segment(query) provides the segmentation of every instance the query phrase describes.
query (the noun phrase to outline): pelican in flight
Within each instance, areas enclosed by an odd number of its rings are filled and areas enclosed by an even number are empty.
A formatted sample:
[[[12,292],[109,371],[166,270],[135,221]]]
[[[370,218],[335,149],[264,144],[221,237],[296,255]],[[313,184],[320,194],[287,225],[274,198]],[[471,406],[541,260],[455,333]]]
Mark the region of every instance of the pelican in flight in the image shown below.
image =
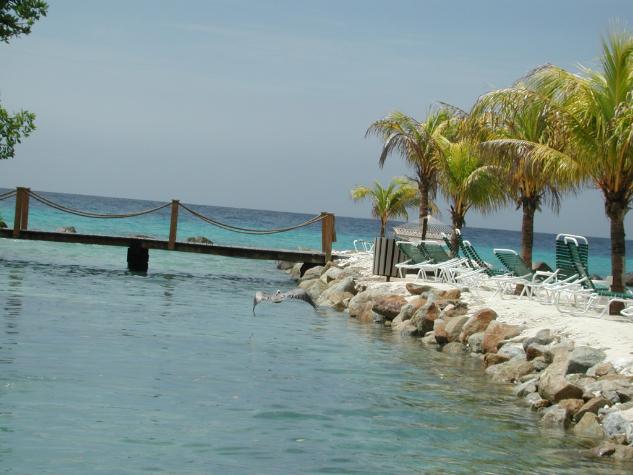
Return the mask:
[[[267,293],[259,291],[255,294],[253,301],[253,314],[255,314],[255,309],[256,305],[263,301],[268,301],[274,303],[280,303],[288,299],[301,300],[308,303],[315,309],[316,305],[310,296],[304,289],[297,288],[284,292],[278,290],[274,293]]]

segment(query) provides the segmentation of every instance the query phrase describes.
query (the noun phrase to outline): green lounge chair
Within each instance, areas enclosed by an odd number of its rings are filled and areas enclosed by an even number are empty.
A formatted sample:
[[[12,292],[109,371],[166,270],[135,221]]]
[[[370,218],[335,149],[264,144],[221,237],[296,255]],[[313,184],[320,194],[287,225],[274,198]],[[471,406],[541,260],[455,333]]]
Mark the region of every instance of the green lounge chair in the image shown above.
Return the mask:
[[[558,270],[553,272],[533,271],[525,262],[514,250],[506,249],[494,249],[493,252],[495,255],[512,276],[518,278],[515,283],[524,285],[520,297],[524,295],[530,298],[536,295],[537,290],[543,288],[547,288],[546,286],[557,282],[557,278]],[[568,283],[565,280],[562,284]],[[573,276],[570,278],[575,278],[578,276]]]
[[[408,259],[404,262],[394,265],[398,270],[400,277],[404,279],[404,274],[408,270],[414,270],[419,271],[421,265],[427,264],[432,262],[429,256],[417,245],[411,242],[405,241],[398,241],[396,244],[400,250]]]

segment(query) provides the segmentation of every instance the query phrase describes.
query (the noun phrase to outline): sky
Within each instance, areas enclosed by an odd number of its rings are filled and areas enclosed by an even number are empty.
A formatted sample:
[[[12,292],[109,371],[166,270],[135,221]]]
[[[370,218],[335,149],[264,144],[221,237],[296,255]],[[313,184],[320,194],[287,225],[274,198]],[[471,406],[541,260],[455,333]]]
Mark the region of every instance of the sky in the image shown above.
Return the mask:
[[[410,173],[400,156],[390,156],[383,170],[377,165],[381,144],[376,137],[364,138],[368,125],[396,109],[423,120],[431,105],[441,100],[468,110],[480,94],[509,85],[536,66],[549,62],[576,71],[579,64],[596,67],[601,38],[615,20],[633,28],[632,1],[601,0],[459,1],[352,0],[286,1],[240,0],[190,1],[136,0],[118,1],[50,0],[49,15],[34,25],[32,34],[0,45],[0,102],[12,112],[25,109],[36,113],[37,130],[17,148],[16,158],[1,162],[0,187],[28,186],[37,190],[158,200],[180,199],[190,203],[312,213],[327,211],[346,216],[369,217],[369,205],[354,203],[349,196],[350,188]],[[535,231],[607,236],[609,229],[600,192],[589,189],[575,196],[565,196],[559,215],[545,209],[536,217]],[[469,212],[466,225],[520,230],[521,213],[512,207],[490,215]],[[442,220],[451,220],[443,202]],[[630,217],[625,230],[633,231]]]

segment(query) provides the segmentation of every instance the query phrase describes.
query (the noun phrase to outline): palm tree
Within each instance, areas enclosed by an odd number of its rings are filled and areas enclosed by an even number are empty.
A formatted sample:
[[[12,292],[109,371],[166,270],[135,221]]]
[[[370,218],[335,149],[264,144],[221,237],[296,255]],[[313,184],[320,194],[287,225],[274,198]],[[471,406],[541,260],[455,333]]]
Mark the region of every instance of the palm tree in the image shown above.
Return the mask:
[[[524,83],[519,82],[510,88],[494,91],[481,97],[471,111],[470,120],[481,130],[486,130],[487,136],[481,143],[481,152],[484,159],[496,168],[499,179],[505,185],[507,195],[522,211],[521,242],[521,255],[527,264],[531,267],[534,236],[534,223],[535,213],[540,210],[544,203],[556,211],[560,208],[560,192],[574,188],[578,183],[578,177],[574,167],[565,167],[558,149],[564,146],[565,136],[557,119],[557,110],[546,102],[534,100],[534,94],[540,91],[529,91]]]
[[[486,212],[497,208],[504,200],[504,190],[495,174],[495,168],[485,164],[479,154],[479,143],[468,139],[462,139],[455,142],[446,140],[443,145],[438,178],[441,192],[448,201],[450,209],[453,231],[451,238],[451,250],[454,255],[458,248],[457,233],[466,223],[465,218],[468,211],[473,208]]]
[[[391,217],[400,217],[408,220],[407,207],[418,205],[417,187],[409,179],[403,178],[394,178],[386,188],[382,187],[378,181],[375,181],[373,187],[359,186],[352,189],[351,194],[353,201],[368,199],[372,200],[372,215],[380,220],[380,238],[384,237],[388,221]]]
[[[566,153],[560,162],[571,168],[575,166],[579,176],[588,178],[603,194],[606,214],[610,221],[611,259],[613,280],[611,290],[619,292],[624,291],[625,249],[624,220],[633,198],[633,36],[629,31],[613,31],[602,43],[601,70],[583,68],[581,74],[573,74],[561,68],[549,66],[537,70],[528,79],[529,88],[547,92],[537,99],[557,109],[558,119],[571,138],[562,151]]]
[[[389,154],[396,150],[413,168],[419,192],[419,218],[421,227],[422,239],[425,239],[428,225],[429,206],[437,191],[437,178],[439,147],[441,132],[449,115],[448,111],[441,109],[430,113],[425,122],[418,122],[413,118],[397,111],[389,114],[383,119],[375,122],[367,129],[366,135],[376,135],[384,141],[382,152],[379,158],[379,165],[382,169]]]

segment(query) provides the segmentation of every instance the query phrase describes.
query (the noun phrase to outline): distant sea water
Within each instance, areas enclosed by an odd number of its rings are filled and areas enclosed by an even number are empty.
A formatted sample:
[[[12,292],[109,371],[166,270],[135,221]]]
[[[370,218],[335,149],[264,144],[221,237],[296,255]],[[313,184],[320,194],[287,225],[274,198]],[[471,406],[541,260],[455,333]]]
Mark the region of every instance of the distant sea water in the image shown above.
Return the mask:
[[[79,474],[146,473],[290,474],[303,473],[407,474],[422,473],[627,473],[627,468],[587,458],[583,451],[587,443],[568,434],[542,432],[536,415],[518,403],[506,385],[494,385],[484,377],[480,363],[471,358],[437,353],[408,339],[402,340],[382,327],[363,325],[329,309],[314,310],[298,302],[258,307],[257,317],[250,312],[254,290],[288,289],[295,284],[270,262],[150,250],[150,271],[146,277],[126,272],[124,248],[22,241],[0,240],[0,473],[49,473]],[[139,234],[167,238],[169,211],[127,220],[88,220],[46,209],[31,200],[30,228],[50,230],[71,225],[82,233]],[[218,243],[288,248],[320,248],[319,225],[287,234],[257,237],[231,234],[212,228],[181,213],[179,237],[204,235]],[[259,228],[277,227],[304,221],[306,215],[202,206],[196,209],[219,220]],[[132,211],[155,206],[151,202],[50,193],[47,197],[71,207],[103,213]],[[337,217],[338,249],[350,249],[353,239],[374,237],[377,228],[372,220]],[[518,247],[518,233],[468,228],[466,236],[487,253],[491,247]],[[608,272],[608,241],[590,239],[592,272]],[[536,259],[551,260],[552,235],[536,235]],[[0,212],[9,225],[12,221],[12,200],[0,202]]]

